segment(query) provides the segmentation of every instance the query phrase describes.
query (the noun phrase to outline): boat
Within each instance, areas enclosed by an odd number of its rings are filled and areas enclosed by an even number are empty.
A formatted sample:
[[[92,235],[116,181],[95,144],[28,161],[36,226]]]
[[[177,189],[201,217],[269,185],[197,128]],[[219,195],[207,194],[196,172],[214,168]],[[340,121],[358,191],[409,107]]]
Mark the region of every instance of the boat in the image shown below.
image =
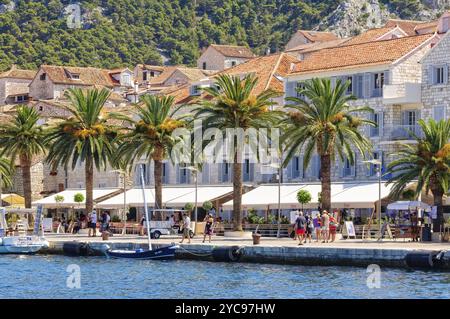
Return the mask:
[[[108,257],[115,258],[128,259],[151,260],[163,260],[174,259],[176,249],[180,247],[174,244],[168,246],[152,249],[151,239],[150,224],[149,214],[148,209],[145,192],[144,171],[143,165],[141,165],[140,170],[140,181],[142,190],[144,205],[145,216],[147,232],[148,242],[148,249],[146,250],[141,248],[133,250],[107,249],[105,253]]]
[[[6,215],[7,213],[5,208],[0,207],[0,254],[35,254],[44,247],[48,247],[48,243],[43,236],[39,236],[40,228],[40,224],[38,221],[35,225],[35,229],[32,235],[7,236],[6,232],[7,226]],[[42,213],[42,211],[39,212],[43,208],[38,208],[38,213],[35,220],[40,220],[40,216]]]

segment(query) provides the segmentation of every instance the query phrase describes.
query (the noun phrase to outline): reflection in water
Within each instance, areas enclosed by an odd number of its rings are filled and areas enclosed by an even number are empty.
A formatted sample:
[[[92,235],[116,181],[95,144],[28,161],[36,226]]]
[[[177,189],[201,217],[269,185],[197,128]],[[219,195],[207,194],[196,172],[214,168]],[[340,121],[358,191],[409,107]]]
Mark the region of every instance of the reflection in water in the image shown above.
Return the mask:
[[[345,267],[321,267],[218,263],[187,261],[172,261],[168,262],[113,260],[100,257],[90,258],[72,258],[60,256],[0,256],[0,298],[179,298],[368,298],[450,298],[450,273],[411,271],[397,269],[381,269],[381,289],[369,289],[366,284],[368,274],[365,268]],[[67,278],[70,274],[66,271],[70,264],[80,265],[81,274],[81,289],[70,289],[66,287]]]

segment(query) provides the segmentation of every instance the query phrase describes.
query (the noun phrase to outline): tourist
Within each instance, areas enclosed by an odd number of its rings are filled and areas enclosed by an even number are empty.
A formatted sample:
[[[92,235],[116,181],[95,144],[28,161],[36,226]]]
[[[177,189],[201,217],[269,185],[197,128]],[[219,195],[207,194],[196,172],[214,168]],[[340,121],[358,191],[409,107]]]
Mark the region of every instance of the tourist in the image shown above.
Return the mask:
[[[327,211],[325,210],[324,210],[321,217],[322,233],[322,243],[328,243],[329,237],[329,228],[330,218]]]
[[[188,238],[188,242],[190,245],[191,241],[190,234],[191,228],[190,224],[191,222],[190,217],[186,214],[188,213],[184,213],[183,216],[183,224],[182,222],[183,232],[182,239],[180,243],[183,243],[185,238]]]
[[[205,244],[206,236],[209,236],[209,243],[211,243],[211,238],[213,230],[214,220],[212,216],[213,215],[207,214],[204,220],[205,223],[206,221],[204,232],[203,244],[204,242]]]
[[[314,231],[314,226],[311,215],[309,215],[309,214],[305,216],[306,222],[306,227],[305,231],[306,233],[304,243],[308,242],[307,241],[307,239],[309,239],[309,243],[313,242],[312,241],[312,235]]]
[[[316,218],[313,219],[313,224],[315,229],[316,237],[316,242],[319,242],[321,238],[321,220],[320,213],[318,213],[316,217]]]
[[[303,212],[299,212],[299,214],[297,218],[295,223],[295,227],[296,233],[299,239],[299,245],[303,245],[303,240],[305,233],[306,220],[304,216],[303,217]]]
[[[296,223],[299,216],[299,212],[297,211],[295,211],[295,215],[294,215],[295,217],[293,225],[294,223],[294,235],[293,239],[295,242],[298,238],[298,235],[296,229]]]
[[[139,235],[142,236],[144,236],[145,232],[144,234],[146,220],[144,214],[141,218],[140,223]]]
[[[331,215],[329,221],[329,238],[330,242],[334,242],[336,237],[336,234],[338,223],[336,219],[333,215]]]
[[[97,213],[95,209],[89,214],[89,225],[88,236],[91,237],[91,231],[93,232],[92,237],[96,237],[96,231],[97,217]]]

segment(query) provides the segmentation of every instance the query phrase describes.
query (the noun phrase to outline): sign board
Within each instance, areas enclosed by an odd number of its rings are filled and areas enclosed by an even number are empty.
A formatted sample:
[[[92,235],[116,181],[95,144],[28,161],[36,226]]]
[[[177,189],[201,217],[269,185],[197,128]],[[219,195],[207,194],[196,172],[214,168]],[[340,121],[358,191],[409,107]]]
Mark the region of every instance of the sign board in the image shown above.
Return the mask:
[[[53,219],[51,218],[43,218],[42,225],[44,232],[53,232]]]
[[[42,205],[38,205],[37,207],[37,211],[35,219],[33,234],[35,235],[39,235],[40,228],[41,224],[41,222],[43,211],[43,207]]]
[[[355,237],[356,239],[356,234],[354,225],[352,221],[345,221],[342,234],[347,237]]]

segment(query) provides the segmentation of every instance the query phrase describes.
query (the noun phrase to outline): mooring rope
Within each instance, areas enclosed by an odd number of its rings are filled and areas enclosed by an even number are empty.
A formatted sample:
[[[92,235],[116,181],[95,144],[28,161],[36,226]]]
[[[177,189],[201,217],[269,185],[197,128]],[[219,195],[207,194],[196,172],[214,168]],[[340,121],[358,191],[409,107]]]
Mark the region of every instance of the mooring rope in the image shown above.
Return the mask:
[[[181,246],[178,247],[183,250],[192,255],[200,257],[205,257],[212,256],[212,253],[204,254],[200,254],[194,253],[188,250]]]

